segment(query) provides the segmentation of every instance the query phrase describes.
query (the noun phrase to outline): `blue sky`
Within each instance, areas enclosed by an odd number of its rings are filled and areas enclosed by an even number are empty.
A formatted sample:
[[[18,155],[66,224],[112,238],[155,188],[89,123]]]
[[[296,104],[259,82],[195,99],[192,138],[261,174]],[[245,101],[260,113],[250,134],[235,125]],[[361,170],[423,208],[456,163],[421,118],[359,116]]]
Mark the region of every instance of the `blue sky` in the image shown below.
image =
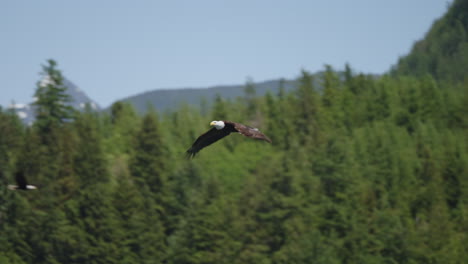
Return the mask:
[[[214,0],[180,1],[152,1],[86,0],[74,1],[52,0],[30,1],[22,0],[14,1],[0,0],[0,105],[7,106],[12,102],[23,103],[31,102],[42,65],[50,58],[55,59],[65,76],[77,85],[102,106],[107,107],[114,101],[149,90],[194,87],[206,87],[223,84],[242,84],[249,78],[258,81],[280,78],[296,78],[302,69],[314,72],[322,69],[326,63],[340,70],[347,61],[356,72],[383,73],[396,63],[398,57],[408,53],[414,41],[422,39],[434,21],[445,13],[450,2],[445,0],[332,0],[328,1],[298,0],[285,1],[247,0],[226,1]]]

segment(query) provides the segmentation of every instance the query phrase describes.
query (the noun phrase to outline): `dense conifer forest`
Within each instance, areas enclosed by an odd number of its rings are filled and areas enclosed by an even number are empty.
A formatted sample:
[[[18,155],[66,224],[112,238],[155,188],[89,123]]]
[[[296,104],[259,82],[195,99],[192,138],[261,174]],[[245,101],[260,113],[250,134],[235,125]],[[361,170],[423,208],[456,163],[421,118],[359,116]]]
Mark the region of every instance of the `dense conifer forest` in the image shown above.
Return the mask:
[[[319,79],[307,71],[300,72],[295,90],[287,91],[279,85],[279,93],[257,96],[253,85],[247,83],[244,96],[231,101],[218,97],[211,107],[180,106],[177,110],[160,113],[151,109],[141,116],[131,105],[119,101],[113,104],[109,113],[79,112],[65,106],[66,99],[59,66],[52,59],[43,66],[43,74],[50,77],[50,82],[38,85],[36,92],[37,121],[31,126],[24,126],[15,115],[6,110],[0,110],[0,263],[265,263],[465,263],[468,259],[468,80],[444,82],[432,74],[391,74],[378,77],[354,72],[347,64],[343,74],[327,65]],[[224,119],[245,123],[259,128],[272,139],[273,144],[255,141],[238,135],[232,135],[203,150],[192,160],[185,159],[185,152],[196,138],[208,129],[211,121]],[[39,190],[15,191],[7,189],[19,171]]]

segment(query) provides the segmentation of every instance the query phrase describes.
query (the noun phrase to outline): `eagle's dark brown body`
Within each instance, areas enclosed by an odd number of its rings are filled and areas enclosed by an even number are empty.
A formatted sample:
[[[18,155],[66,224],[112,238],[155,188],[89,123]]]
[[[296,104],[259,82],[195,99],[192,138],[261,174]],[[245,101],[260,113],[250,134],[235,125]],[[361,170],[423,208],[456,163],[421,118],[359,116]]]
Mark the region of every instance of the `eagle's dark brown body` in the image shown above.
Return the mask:
[[[221,121],[224,122],[224,128],[220,129],[214,127],[205,133],[198,137],[191,147],[191,148],[187,150],[188,157],[193,157],[202,149],[210,145],[228,135],[233,132],[237,132],[247,137],[268,142],[269,143],[273,142],[270,139],[257,129],[238,123],[230,121]]]

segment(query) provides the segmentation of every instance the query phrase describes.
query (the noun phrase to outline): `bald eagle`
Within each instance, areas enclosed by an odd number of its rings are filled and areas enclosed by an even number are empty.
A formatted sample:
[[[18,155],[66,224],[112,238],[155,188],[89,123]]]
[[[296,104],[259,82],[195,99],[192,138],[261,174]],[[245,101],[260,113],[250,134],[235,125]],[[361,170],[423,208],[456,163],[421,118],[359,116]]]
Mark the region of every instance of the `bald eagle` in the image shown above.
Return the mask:
[[[15,174],[15,178],[17,185],[8,185],[8,188],[11,190],[30,190],[37,189],[37,187],[33,185],[29,185],[27,182],[25,177],[23,171],[17,171]]]
[[[246,125],[230,121],[212,121],[209,125],[214,127],[198,137],[191,147],[187,151],[187,157],[193,157],[202,149],[206,147],[228,135],[233,132],[237,132],[247,137],[259,140],[262,140],[271,143],[272,141],[266,136],[256,128],[251,127]]]

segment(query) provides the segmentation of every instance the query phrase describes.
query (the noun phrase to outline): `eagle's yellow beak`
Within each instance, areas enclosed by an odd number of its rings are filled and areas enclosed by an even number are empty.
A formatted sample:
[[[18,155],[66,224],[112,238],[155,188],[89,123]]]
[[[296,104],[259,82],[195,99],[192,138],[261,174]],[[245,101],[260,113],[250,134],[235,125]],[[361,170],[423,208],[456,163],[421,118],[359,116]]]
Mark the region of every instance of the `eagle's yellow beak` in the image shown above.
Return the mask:
[[[214,126],[215,125],[215,121],[212,121],[210,124],[210,126]]]

